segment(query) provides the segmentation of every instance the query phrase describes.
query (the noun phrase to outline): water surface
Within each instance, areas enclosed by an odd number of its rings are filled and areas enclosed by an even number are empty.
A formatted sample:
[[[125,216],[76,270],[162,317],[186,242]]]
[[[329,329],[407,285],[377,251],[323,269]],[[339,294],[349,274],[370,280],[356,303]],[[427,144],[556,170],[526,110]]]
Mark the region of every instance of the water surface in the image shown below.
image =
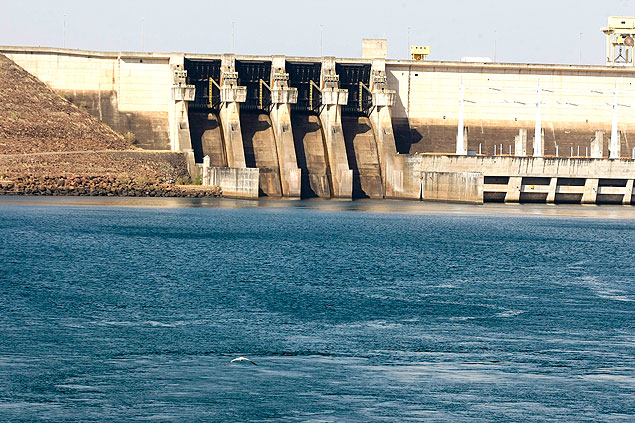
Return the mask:
[[[196,421],[401,421],[464,422],[507,421],[633,421],[635,417],[635,208],[604,206],[468,206],[411,202],[260,201],[64,198],[6,198],[0,202],[0,422],[131,421],[189,422]],[[239,355],[251,358],[257,365],[228,363]]]

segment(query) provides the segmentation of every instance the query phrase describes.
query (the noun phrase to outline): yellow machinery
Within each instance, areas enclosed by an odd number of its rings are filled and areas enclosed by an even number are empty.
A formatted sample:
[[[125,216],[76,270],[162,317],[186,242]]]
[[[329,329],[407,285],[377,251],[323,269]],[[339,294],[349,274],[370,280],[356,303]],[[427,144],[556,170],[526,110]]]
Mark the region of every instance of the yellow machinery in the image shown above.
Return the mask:
[[[607,66],[635,66],[635,17],[609,17],[608,22],[608,27],[601,29],[607,37],[606,52],[606,62]]]
[[[425,60],[426,58],[430,53],[430,46],[410,46],[411,60],[420,61]]]

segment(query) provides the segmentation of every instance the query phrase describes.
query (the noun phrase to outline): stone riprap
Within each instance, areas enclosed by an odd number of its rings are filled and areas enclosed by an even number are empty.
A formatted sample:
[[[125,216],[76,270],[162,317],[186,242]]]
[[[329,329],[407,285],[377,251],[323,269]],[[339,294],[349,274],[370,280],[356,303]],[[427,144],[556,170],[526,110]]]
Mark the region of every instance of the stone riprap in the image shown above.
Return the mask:
[[[0,180],[0,195],[35,195],[58,196],[114,196],[137,197],[187,197],[192,198],[219,197],[222,193],[219,187],[206,187],[186,185],[178,185],[167,183],[160,183],[113,177],[94,176],[54,177],[28,176],[7,180]]]

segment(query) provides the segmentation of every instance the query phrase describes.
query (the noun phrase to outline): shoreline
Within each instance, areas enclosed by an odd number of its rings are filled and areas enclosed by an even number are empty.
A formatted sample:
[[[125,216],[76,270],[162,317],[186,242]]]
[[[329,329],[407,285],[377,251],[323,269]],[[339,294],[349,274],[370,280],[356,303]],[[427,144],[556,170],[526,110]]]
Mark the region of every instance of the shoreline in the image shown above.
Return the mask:
[[[44,206],[102,208],[131,208],[168,209],[191,208],[216,209],[249,209],[278,210],[283,209],[310,210],[318,212],[358,212],[379,215],[446,215],[450,217],[472,216],[479,217],[494,217],[498,216],[524,218],[571,218],[609,220],[635,220],[635,207],[624,205],[537,204],[533,203],[523,204],[486,203],[482,205],[404,200],[380,200],[365,199],[353,200],[331,199],[318,199],[264,198],[255,200],[220,197],[194,197],[176,196],[170,197],[94,196],[4,195],[0,195],[0,206]]]

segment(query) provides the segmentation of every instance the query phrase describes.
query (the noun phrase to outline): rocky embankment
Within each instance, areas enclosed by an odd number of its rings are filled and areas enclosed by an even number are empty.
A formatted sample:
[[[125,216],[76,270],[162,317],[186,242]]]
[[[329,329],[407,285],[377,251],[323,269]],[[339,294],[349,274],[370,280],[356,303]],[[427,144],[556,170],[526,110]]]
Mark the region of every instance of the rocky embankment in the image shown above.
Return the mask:
[[[218,197],[223,194],[218,187],[205,187],[193,185],[178,185],[171,183],[159,183],[104,176],[44,177],[34,176],[14,178],[9,180],[0,180],[0,195],[22,195],[75,196],[115,196],[138,197],[186,197],[193,198]]]

